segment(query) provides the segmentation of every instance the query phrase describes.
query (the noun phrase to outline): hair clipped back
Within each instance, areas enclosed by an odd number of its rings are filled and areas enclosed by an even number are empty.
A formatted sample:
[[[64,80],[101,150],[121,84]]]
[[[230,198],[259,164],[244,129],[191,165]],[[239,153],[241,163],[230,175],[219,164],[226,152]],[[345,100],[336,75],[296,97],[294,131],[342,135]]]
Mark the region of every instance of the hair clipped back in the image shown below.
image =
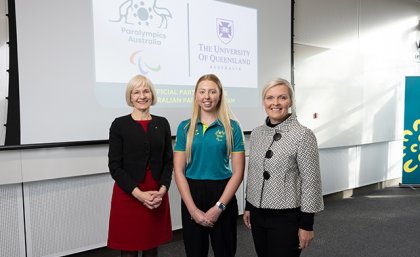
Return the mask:
[[[295,113],[295,105],[294,90],[290,82],[285,79],[281,78],[275,78],[271,80],[264,86],[264,87],[262,91],[262,102],[264,102],[264,100],[268,91],[269,90],[274,87],[283,85],[287,87],[292,104],[291,110],[292,108],[292,113]]]

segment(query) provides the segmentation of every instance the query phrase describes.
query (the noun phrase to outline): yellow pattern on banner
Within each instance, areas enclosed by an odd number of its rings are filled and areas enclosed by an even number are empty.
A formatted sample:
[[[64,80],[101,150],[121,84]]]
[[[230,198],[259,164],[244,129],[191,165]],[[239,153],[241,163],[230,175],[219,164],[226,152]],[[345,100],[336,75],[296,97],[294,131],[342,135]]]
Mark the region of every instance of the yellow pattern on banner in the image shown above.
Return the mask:
[[[406,144],[403,148],[404,152],[403,157],[407,156],[406,155],[406,152],[409,151],[415,155],[418,151],[417,157],[417,161],[414,157],[405,161],[403,166],[404,172],[410,173],[414,171],[419,167],[420,159],[420,134],[418,129],[420,124],[420,119],[419,119],[415,121],[414,122],[412,127],[413,131],[409,130],[405,130],[404,133],[404,141]],[[406,145],[410,145],[408,150]],[[412,165],[414,161],[415,165]],[[410,136],[408,137],[405,136]]]

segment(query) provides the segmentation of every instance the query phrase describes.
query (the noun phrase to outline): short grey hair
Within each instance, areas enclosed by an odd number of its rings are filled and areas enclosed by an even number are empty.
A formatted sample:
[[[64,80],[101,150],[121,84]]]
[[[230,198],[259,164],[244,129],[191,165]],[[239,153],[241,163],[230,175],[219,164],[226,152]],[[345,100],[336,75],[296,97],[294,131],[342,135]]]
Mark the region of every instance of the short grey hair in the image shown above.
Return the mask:
[[[137,76],[132,77],[128,83],[127,85],[126,92],[125,97],[126,95],[126,101],[128,106],[133,107],[133,103],[131,101],[131,94],[134,89],[141,87],[146,87],[150,89],[152,93],[152,101],[151,105],[155,105],[157,102],[157,98],[155,89],[153,83],[146,77],[142,75],[135,75]]]

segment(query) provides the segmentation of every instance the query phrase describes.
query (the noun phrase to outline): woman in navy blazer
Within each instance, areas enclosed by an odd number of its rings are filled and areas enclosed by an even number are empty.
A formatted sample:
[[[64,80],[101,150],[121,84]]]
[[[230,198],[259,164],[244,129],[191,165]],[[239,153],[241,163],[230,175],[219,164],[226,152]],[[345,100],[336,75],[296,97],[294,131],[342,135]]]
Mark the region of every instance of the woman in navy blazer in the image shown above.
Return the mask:
[[[170,127],[166,118],[150,114],[150,106],[156,103],[156,95],[153,85],[150,80],[138,74],[129,81],[126,91],[126,101],[133,109],[131,114],[116,118],[111,125],[109,136],[109,160],[108,164],[111,175],[115,182],[112,197],[108,241],[108,247],[122,251],[120,256],[138,256],[138,251],[144,251],[142,256],[157,257],[157,246],[172,239],[172,229],[170,217],[169,202],[167,191],[171,182],[173,167],[173,158],[172,141]]]
[[[109,160],[109,168],[112,176],[119,186],[126,192],[130,194],[136,188],[138,183],[143,181],[147,164],[150,164],[152,175],[154,179],[167,188],[169,188],[171,182],[173,165],[172,162],[172,147],[170,127],[168,121],[162,117],[151,115],[151,119],[148,128],[147,135],[130,114],[115,119],[110,129]]]

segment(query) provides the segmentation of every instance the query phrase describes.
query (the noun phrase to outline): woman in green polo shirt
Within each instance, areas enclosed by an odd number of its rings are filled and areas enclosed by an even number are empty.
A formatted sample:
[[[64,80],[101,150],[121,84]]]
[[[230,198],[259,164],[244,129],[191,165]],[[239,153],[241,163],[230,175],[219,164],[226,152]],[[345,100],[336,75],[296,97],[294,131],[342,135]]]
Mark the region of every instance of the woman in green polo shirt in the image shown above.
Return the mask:
[[[215,257],[234,257],[236,252],[236,222],[238,214],[238,207],[235,194],[243,178],[245,159],[243,134],[238,122],[234,118],[226,100],[224,91],[221,82],[215,74],[208,74],[202,76],[197,82],[195,89],[192,117],[180,123],[177,132],[174,159],[174,168],[175,180],[182,198],[182,205],[181,205],[184,243],[187,257],[207,257],[210,239]],[[228,162],[231,158],[231,168]]]

